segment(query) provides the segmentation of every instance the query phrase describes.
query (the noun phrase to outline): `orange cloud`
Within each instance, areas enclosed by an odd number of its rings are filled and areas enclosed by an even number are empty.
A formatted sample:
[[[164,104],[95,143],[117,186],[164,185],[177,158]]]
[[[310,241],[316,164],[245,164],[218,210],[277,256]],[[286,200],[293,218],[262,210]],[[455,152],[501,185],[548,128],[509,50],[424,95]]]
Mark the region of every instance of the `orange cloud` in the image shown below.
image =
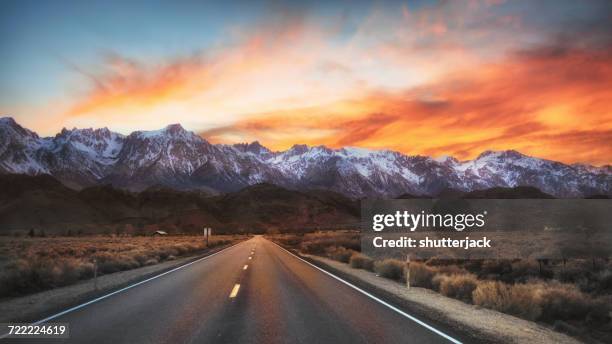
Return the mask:
[[[294,143],[324,144],[334,147],[353,145],[377,148],[389,148],[412,154],[441,155],[452,155],[461,159],[472,158],[487,149],[517,149],[528,154],[568,162],[588,162],[596,164],[610,164],[612,160],[612,106],[612,53],[565,49],[557,47],[517,53],[501,62],[465,72],[446,76],[431,84],[396,93],[376,93],[355,101],[327,104],[321,108],[264,114],[221,129],[202,133],[214,141],[226,141],[224,134],[231,132],[232,139],[239,137],[256,138],[275,149],[285,149]],[[338,112],[351,115],[339,117]]]
[[[187,122],[200,127],[224,126],[258,113],[318,106],[364,96],[377,89],[405,89],[429,82],[453,69],[473,66],[480,60],[479,53],[461,42],[461,36],[468,26],[473,32],[475,24],[484,14],[451,3],[427,7],[395,16],[385,11],[374,10],[346,37],[341,34],[347,24],[342,16],[325,22],[299,14],[282,12],[253,27],[245,28],[232,28],[223,43],[186,58],[178,58],[156,63],[111,55],[97,68],[74,67],[91,82],[91,87],[79,92],[58,121],[67,124],[105,125],[121,121],[123,130],[141,128],[142,123],[155,127],[171,121]]]
[[[193,73],[195,69],[201,78],[205,77],[205,70],[200,68],[201,62],[199,58],[183,59],[170,64],[160,66],[153,72],[134,61],[110,53],[106,59],[107,74],[99,77],[88,75],[94,80],[94,87],[85,98],[73,105],[67,112],[67,116],[77,116],[93,112],[100,109],[115,108],[132,104],[137,104],[145,108],[149,108],[155,105],[176,97],[181,93],[185,93],[184,96],[188,96],[187,84],[194,77]]]
[[[612,163],[612,119],[612,53],[609,48],[567,47],[561,44],[509,54],[524,45],[523,22],[518,15],[495,16],[490,10],[501,1],[470,2],[468,7],[456,2],[443,2],[416,10],[400,7],[396,16],[376,10],[366,17],[350,35],[339,37],[338,32],[343,32],[342,18],[325,23],[290,14],[252,28],[233,28],[224,43],[186,58],[178,58],[159,63],[138,61],[111,54],[95,72],[78,68],[91,82],[91,88],[75,96],[74,101],[56,122],[68,125],[110,126],[125,132],[138,129],[156,129],[168,123],[180,122],[214,142],[258,140],[274,149],[285,149],[296,143],[337,147],[348,145],[392,149],[411,154],[452,155],[462,159],[471,158],[488,149],[516,149],[528,154],[568,162]]]

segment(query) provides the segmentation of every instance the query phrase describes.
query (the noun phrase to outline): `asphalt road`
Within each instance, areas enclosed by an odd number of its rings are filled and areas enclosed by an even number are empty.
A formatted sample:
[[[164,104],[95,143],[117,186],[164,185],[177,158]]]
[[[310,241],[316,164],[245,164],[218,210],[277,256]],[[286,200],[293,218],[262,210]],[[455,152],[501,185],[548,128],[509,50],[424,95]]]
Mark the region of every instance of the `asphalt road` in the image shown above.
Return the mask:
[[[51,322],[69,322],[71,339],[63,340],[28,339],[33,343],[55,342],[88,343],[316,343],[449,343],[447,338],[417,323],[387,306],[370,298],[304,262],[262,237],[255,237],[209,258],[56,318]]]

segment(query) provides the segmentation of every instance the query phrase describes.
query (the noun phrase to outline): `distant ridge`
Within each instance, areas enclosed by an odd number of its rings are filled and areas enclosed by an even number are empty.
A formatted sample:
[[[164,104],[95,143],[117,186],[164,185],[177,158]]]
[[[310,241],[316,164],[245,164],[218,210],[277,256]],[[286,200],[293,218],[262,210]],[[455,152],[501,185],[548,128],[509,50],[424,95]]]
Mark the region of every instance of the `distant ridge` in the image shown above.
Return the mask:
[[[171,233],[200,233],[203,225],[213,227],[216,233],[235,233],[239,232],[260,233],[272,230],[334,229],[341,224],[353,224],[353,229],[359,221],[359,202],[339,194],[323,190],[302,192],[285,189],[271,184],[257,184],[232,193],[214,196],[199,192],[181,191],[166,189],[149,189],[138,193],[114,188],[109,185],[91,187],[76,191],[65,186],[48,174],[35,176],[6,174],[0,177],[0,234],[15,231],[26,232],[31,229],[44,230],[46,234],[89,233],[123,234],[149,234],[158,229],[162,229]]]

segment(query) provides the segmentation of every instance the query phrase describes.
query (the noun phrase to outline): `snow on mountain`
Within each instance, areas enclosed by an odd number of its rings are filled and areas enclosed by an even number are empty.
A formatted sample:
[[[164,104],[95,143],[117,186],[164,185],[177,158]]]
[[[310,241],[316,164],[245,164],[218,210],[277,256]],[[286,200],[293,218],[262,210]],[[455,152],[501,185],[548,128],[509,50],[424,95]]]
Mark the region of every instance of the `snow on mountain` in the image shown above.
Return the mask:
[[[140,190],[159,185],[179,189],[202,189],[221,192],[234,191],[249,185],[265,182],[296,189],[309,189],[320,188],[340,192],[353,197],[374,196],[391,197],[406,193],[415,194],[435,194],[448,188],[467,191],[498,186],[511,187],[522,185],[534,186],[545,192],[562,197],[572,197],[596,194],[612,194],[612,166],[597,167],[581,164],[567,165],[562,163],[527,156],[515,151],[486,151],[473,160],[459,161],[452,157],[433,158],[422,156],[409,156],[389,150],[372,150],[354,147],[333,149],[323,146],[296,145],[285,151],[273,152],[257,142],[228,145],[214,145],[176,123],[156,131],[137,131],[125,136],[104,129],[65,129],[54,137],[41,138],[35,133],[18,125],[11,117],[0,118],[0,173],[51,174],[69,186],[80,187],[105,183],[132,190]]]
[[[38,174],[51,172],[39,161],[38,154],[39,150],[43,148],[46,143],[35,133],[22,127],[9,117],[0,118],[0,171],[5,171],[11,173]]]
[[[97,129],[76,129],[68,130],[64,128],[54,139],[50,140],[53,146],[51,149],[54,153],[61,149],[66,145],[70,145],[76,150],[93,159],[99,159],[99,162],[108,165],[114,163],[123,146],[123,142],[125,138],[123,135],[112,132],[107,128]]]

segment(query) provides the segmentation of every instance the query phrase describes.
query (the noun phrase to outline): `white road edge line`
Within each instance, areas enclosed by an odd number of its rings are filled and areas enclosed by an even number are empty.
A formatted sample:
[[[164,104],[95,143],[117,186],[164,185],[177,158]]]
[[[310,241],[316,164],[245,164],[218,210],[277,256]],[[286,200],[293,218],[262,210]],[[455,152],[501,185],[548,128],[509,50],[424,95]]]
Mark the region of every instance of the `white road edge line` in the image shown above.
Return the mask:
[[[243,242],[236,244],[229,247],[223,249],[210,255],[200,258],[196,260],[177,267],[165,272],[128,286],[105,295],[101,296],[89,301],[60,312],[31,324],[33,325],[39,325],[71,312],[79,309],[102,300],[119,293],[148,282],[191,265],[206,259],[210,258],[227,250],[233,248],[242,243]],[[0,336],[0,339],[4,338],[4,336]]]
[[[237,295],[240,288],[240,284],[235,284],[229,296],[229,298],[235,298]]]
[[[280,248],[288,254],[293,257],[300,260],[318,270],[356,290],[381,304],[393,310],[403,316],[411,320],[435,333],[448,340],[456,344],[462,344],[462,342],[439,330],[430,325],[407,313],[383,300],[360,288],[347,281],[307,261],[300,257],[293,254],[284,248],[273,241],[268,240]]]

